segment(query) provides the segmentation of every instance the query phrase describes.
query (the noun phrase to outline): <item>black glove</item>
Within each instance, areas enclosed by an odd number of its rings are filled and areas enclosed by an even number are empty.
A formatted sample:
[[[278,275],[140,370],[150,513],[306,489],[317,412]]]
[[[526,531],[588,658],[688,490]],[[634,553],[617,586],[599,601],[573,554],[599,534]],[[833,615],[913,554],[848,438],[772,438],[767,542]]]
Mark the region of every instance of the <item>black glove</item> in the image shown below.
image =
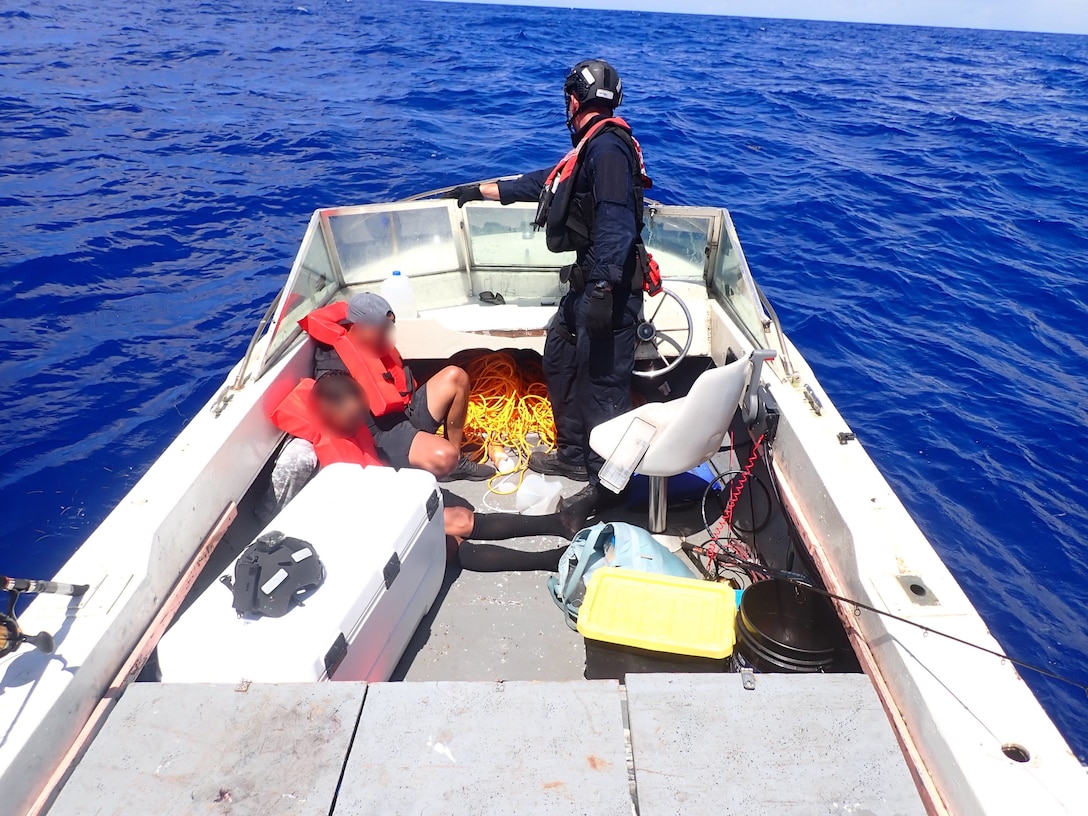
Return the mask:
[[[466,203],[476,201],[483,201],[484,197],[479,184],[465,185],[456,187],[441,194],[441,198],[450,199],[457,199],[458,207],[463,208]]]
[[[613,330],[613,296],[610,288],[590,287],[585,309],[585,326],[590,339],[598,339],[611,338]]]

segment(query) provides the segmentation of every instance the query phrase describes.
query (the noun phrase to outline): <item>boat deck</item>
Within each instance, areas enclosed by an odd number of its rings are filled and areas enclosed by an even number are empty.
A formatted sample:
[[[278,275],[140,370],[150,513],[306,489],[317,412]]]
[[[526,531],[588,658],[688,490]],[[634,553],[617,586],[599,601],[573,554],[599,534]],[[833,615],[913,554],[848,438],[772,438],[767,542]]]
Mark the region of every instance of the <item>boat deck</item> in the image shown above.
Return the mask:
[[[438,598],[416,631],[392,679],[399,680],[580,680],[584,667],[584,651],[580,637],[568,628],[546,589],[548,572],[514,572],[480,573],[463,570],[456,564],[448,566]],[[489,492],[486,483],[461,481],[443,486],[471,503],[480,512],[515,512],[515,496],[504,496]],[[525,550],[546,551],[569,543],[554,536],[531,536],[494,543]],[[561,478],[564,496],[572,495],[584,485]]]
[[[583,678],[585,656],[581,638],[568,628],[546,589],[549,572],[474,573],[449,564],[438,597],[416,631],[391,679],[429,681],[468,680],[573,680]],[[263,527],[270,517],[258,509],[268,480],[266,472],[242,502],[238,518],[216,550],[179,614],[231,564]],[[486,482],[458,481],[441,486],[472,504],[478,512],[516,512],[515,496],[491,493]],[[787,560],[791,542],[784,521],[776,508],[759,536],[759,549],[766,563],[779,568],[798,568]],[[676,544],[682,535],[695,544],[707,539],[698,503],[670,502],[667,532]],[[629,507],[610,511],[601,520],[624,521],[645,527],[647,522],[644,479],[641,488],[635,478]],[[570,542],[555,536],[531,536],[493,543],[520,549],[542,551],[565,546]],[[769,508],[750,504],[747,497],[737,505],[737,518],[741,520],[764,516]],[[710,462],[717,472],[727,472],[739,463],[729,452],[722,452]],[[562,482],[562,496],[571,496],[586,485],[563,478],[547,477]],[[154,660],[141,679],[158,680],[157,664]],[[762,474],[764,465],[759,463],[755,474]],[[675,490],[673,498],[683,498]]]
[[[573,680],[582,678],[586,656],[581,637],[568,628],[546,587],[549,572],[473,573],[451,564],[433,608],[419,626],[392,679],[427,681],[452,680]],[[515,497],[490,493],[486,483],[458,481],[444,487],[473,504],[478,512],[515,512]],[[703,543],[707,537],[697,504],[670,507],[668,532],[677,543],[681,534],[694,543]],[[789,543],[783,523],[780,528],[773,524],[759,536],[764,557],[780,566]],[[554,536],[535,536],[494,543],[525,550],[546,551],[570,543]],[[601,520],[624,521],[645,527],[648,515],[645,503],[635,498],[628,509],[613,510]],[[575,494],[584,484],[560,478],[564,497]],[[735,461],[725,452],[714,459],[719,472],[727,471]],[[742,502],[737,517],[752,510]]]
[[[745,690],[738,675],[631,675],[625,688],[613,681],[338,683],[266,685],[134,684],[127,691],[51,809],[53,816],[144,814],[373,814],[448,813],[505,816],[512,813],[671,816],[849,813],[889,816],[924,812],[889,723],[867,677],[858,673],[802,676],[757,675],[754,690]]]

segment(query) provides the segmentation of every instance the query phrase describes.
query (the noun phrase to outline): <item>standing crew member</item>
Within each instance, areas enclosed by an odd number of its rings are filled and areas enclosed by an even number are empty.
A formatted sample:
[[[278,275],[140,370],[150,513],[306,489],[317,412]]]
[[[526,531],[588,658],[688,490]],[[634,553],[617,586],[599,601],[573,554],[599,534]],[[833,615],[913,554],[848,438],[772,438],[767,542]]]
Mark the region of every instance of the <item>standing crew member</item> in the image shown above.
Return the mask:
[[[528,466],[537,472],[590,481],[585,497],[602,504],[610,495],[599,490],[599,472],[604,460],[589,448],[589,433],[594,427],[631,409],[630,390],[636,340],[635,330],[642,303],[643,285],[650,272],[641,243],[643,190],[652,184],[644,173],[641,150],[627,123],[613,115],[622,98],[622,83],[615,69],[603,60],[580,61],[567,76],[563,89],[573,148],[555,168],[528,173],[512,180],[458,187],[446,194],[463,207],[468,201],[495,200],[508,204],[519,201],[540,201],[535,224],[546,231],[548,247],[555,252],[576,251],[577,263],[561,270],[561,278],[571,284],[547,330],[543,365],[557,428],[557,451],[531,457]]]

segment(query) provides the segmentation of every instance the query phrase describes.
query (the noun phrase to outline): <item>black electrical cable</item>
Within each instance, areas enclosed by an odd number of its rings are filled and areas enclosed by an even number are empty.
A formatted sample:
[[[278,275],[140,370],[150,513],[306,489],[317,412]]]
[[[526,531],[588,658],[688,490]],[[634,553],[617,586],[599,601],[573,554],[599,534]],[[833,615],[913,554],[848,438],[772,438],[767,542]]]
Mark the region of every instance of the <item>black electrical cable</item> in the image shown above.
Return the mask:
[[[772,521],[774,506],[769,489],[763,479],[758,474],[752,474],[748,483],[758,486],[766,503],[766,512],[759,524],[754,524],[750,530],[735,523],[734,528],[743,533],[752,535],[760,533],[768,527]],[[755,493],[749,493],[748,497],[749,507],[753,517],[756,504]]]
[[[754,524],[750,527],[743,527],[738,521],[730,525],[734,530],[747,535],[756,534],[763,531],[772,521],[774,504],[771,497],[771,493],[765,482],[757,475],[751,474],[745,486],[755,483],[761,489],[766,505],[766,509],[759,522]],[[730,470],[715,478],[704,490],[702,502],[702,509],[704,525],[708,527],[706,512],[707,500],[713,492],[718,504],[720,513],[724,513],[726,506],[721,500],[721,496],[729,494],[729,484],[744,471],[738,470]],[[754,519],[755,497],[746,490],[741,495],[747,494],[750,508]],[[722,490],[712,490],[720,482],[722,486]]]
[[[753,571],[758,571],[770,577],[780,579],[849,605],[853,606],[857,610],[865,610],[917,628],[928,634],[938,636],[1009,662],[1014,665],[1073,686],[1083,691],[1088,697],[1088,684],[1071,678],[1035,664],[1015,658],[1003,653],[928,626],[848,597],[842,596],[819,587],[795,573],[789,573],[745,560],[727,552],[722,551],[713,554],[714,560],[743,567]],[[710,557],[705,548],[684,544],[685,549],[690,548],[693,552]]]

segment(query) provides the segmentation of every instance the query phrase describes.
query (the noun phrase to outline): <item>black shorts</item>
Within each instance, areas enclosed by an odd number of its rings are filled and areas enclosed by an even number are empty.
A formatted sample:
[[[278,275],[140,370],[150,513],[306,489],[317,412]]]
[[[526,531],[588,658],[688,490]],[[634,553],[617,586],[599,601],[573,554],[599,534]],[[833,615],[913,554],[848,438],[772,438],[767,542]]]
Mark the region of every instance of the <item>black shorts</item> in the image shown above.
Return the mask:
[[[377,450],[382,459],[395,468],[409,467],[409,451],[417,433],[435,434],[441,425],[441,421],[432,417],[427,407],[425,383],[415,391],[407,408],[402,412],[391,413],[378,417],[372,417],[369,427],[374,439]]]

